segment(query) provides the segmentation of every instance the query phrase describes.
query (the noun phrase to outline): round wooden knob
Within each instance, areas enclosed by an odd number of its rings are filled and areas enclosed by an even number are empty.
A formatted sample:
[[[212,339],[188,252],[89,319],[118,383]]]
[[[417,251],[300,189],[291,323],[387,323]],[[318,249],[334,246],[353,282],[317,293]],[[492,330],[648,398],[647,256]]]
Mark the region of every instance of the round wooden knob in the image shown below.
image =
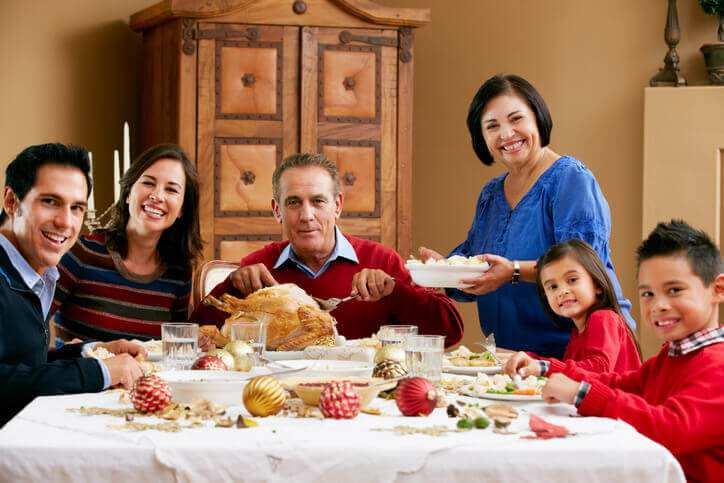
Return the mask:
[[[254,173],[251,171],[245,171],[240,178],[244,185],[249,185],[254,183],[256,178]]]
[[[347,172],[343,175],[342,179],[343,183],[347,186],[353,186],[356,180],[356,177],[353,172]]]
[[[294,13],[298,14],[302,14],[306,12],[307,6],[305,2],[300,0],[298,0],[293,3],[292,9],[293,8]]]
[[[345,77],[343,84],[345,90],[353,90],[355,86],[355,79],[352,77]]]
[[[254,74],[246,73],[242,76],[242,82],[244,86],[248,87],[254,84],[256,81]]]

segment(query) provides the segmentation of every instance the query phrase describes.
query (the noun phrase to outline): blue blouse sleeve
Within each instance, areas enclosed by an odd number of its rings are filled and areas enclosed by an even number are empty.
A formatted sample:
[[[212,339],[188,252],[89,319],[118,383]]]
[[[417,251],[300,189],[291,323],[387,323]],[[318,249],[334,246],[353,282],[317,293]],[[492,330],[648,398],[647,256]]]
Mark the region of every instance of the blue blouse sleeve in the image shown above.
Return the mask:
[[[557,186],[557,192],[552,194],[552,218],[554,225],[556,244],[572,238],[578,238],[590,244],[594,249],[605,266],[614,286],[623,313],[631,326],[635,328],[635,323],[629,314],[631,307],[630,301],[623,297],[621,289],[614,271],[610,255],[609,241],[611,232],[611,218],[609,206],[593,174],[581,164],[571,169],[567,170],[562,175]]]

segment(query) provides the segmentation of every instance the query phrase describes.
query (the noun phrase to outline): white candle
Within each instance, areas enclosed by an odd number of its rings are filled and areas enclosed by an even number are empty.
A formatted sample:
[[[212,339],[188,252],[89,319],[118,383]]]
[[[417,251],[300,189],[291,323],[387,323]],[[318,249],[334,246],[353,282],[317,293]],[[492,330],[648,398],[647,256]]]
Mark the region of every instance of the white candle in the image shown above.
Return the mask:
[[[95,211],[94,197],[95,189],[91,187],[91,192],[89,193],[88,202],[88,211]],[[92,153],[88,151],[88,155],[90,163],[90,168],[89,177],[94,186],[95,182],[93,175],[93,160]]]
[[[128,122],[124,122],[123,133],[123,174],[126,173],[130,166],[130,139],[129,126]]]
[[[120,196],[120,185],[119,162],[120,162],[119,158],[119,154],[118,150],[114,150],[114,160],[113,165],[114,163],[114,202],[117,202]]]

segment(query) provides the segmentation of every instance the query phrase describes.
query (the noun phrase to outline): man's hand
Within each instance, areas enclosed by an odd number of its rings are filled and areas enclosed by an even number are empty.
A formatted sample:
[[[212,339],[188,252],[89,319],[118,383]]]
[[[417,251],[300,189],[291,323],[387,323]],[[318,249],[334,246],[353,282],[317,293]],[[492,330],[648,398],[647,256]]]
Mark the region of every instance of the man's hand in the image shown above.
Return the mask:
[[[370,302],[375,302],[392,293],[395,284],[395,280],[385,272],[379,269],[364,269],[355,274],[352,283],[352,289],[350,295],[355,295],[359,293],[361,301]]]
[[[109,369],[111,379],[110,383],[111,387],[121,387],[125,389],[131,389],[135,381],[143,375],[143,368],[139,363],[128,354],[122,354],[117,356],[106,359],[102,361]]]
[[[148,356],[146,349],[141,345],[136,343],[130,342],[125,339],[119,339],[111,342],[97,344],[95,347],[102,347],[108,351],[116,355],[125,354],[129,354],[134,357],[140,354],[145,360]]]
[[[231,276],[232,284],[244,297],[255,291],[268,286],[273,286],[278,284],[264,264],[260,263],[242,267],[234,271]]]
[[[505,364],[502,370],[503,373],[509,375],[511,378],[518,374],[523,378],[530,376],[540,376],[540,367],[538,361],[532,358],[523,352],[518,352],[511,356]]]
[[[440,260],[445,258],[444,256],[437,252],[433,250],[429,249],[425,247],[420,247],[419,252],[423,259],[423,261],[425,261],[431,258],[435,260]]]
[[[544,401],[550,404],[560,402],[573,404],[580,385],[581,384],[560,373],[555,373],[549,377],[548,381],[542,390],[542,397]]]
[[[198,345],[202,352],[208,352],[216,348],[215,343],[208,337],[204,333],[199,332],[198,341]]]

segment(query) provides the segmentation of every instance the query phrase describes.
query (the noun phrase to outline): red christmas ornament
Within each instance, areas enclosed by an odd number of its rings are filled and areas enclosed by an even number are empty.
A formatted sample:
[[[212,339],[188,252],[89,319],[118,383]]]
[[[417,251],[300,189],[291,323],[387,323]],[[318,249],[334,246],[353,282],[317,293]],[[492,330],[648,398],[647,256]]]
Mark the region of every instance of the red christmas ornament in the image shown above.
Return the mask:
[[[130,397],[135,409],[142,413],[152,413],[163,409],[170,403],[172,395],[171,388],[165,380],[155,375],[149,375],[140,378],[136,381],[130,392]]]
[[[400,382],[397,389],[395,398],[398,407],[402,414],[406,416],[427,416],[435,409],[438,396],[437,392],[433,384],[427,379],[420,377],[413,377]]]
[[[191,367],[192,370],[200,370],[223,371],[227,371],[228,369],[226,365],[220,357],[206,355],[199,358],[195,360]]]
[[[328,384],[321,392],[318,405],[322,413],[326,418],[343,419],[350,419],[356,417],[360,411],[360,403],[361,397],[357,390],[347,381],[336,381]]]

